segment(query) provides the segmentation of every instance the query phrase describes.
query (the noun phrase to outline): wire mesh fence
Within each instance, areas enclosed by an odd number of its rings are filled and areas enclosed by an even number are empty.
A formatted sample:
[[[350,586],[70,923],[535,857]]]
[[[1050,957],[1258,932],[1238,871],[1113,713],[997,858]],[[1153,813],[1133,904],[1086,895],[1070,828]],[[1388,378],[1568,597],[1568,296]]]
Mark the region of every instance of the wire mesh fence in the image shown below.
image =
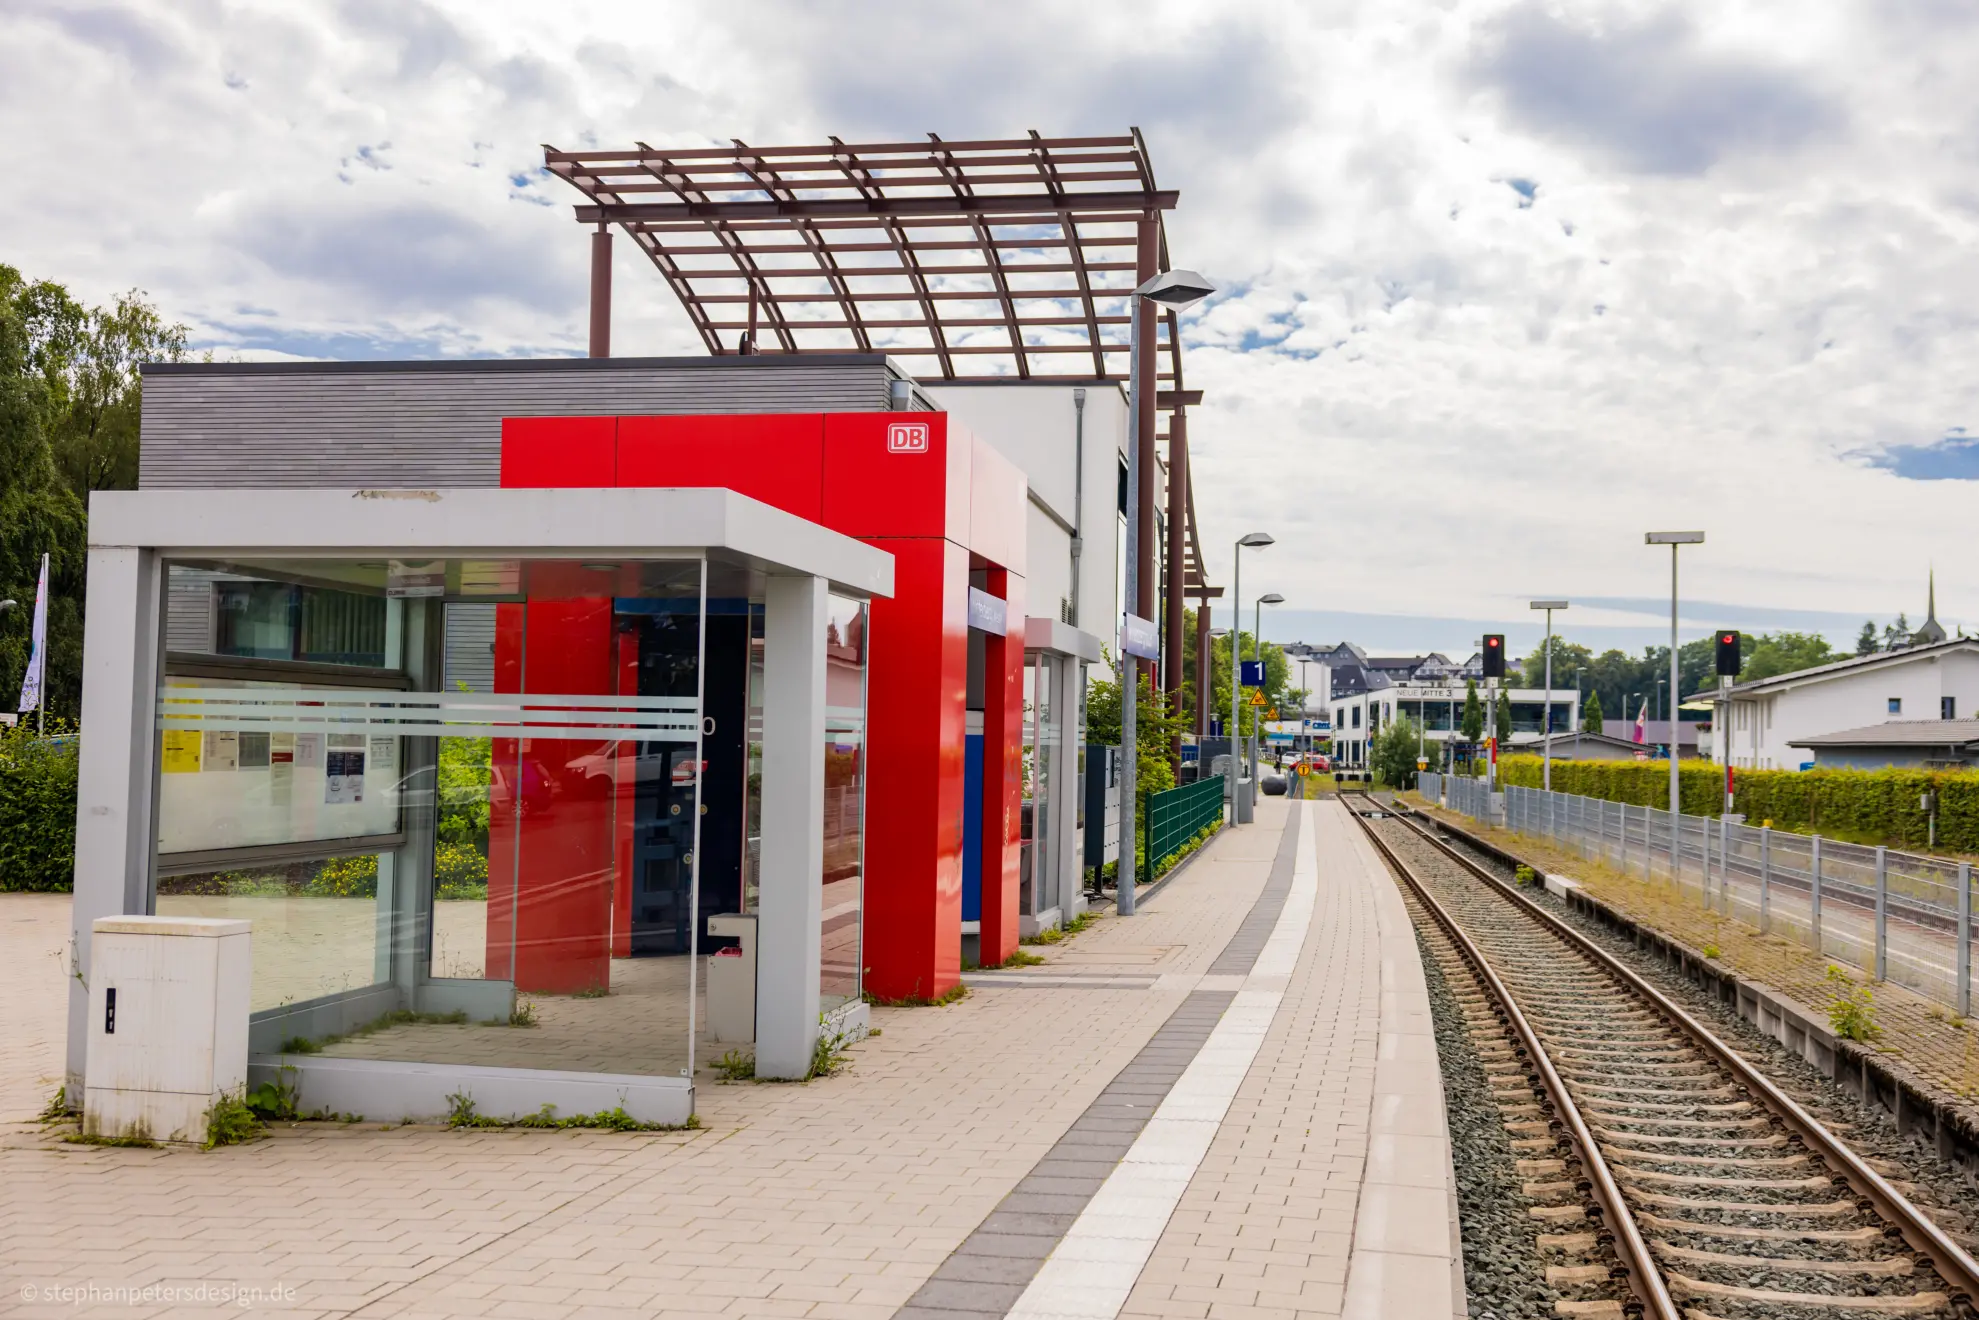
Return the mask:
[[[1924,995],[1966,1016],[1971,1012],[1971,864],[1685,814],[1675,816],[1654,808],[1516,786],[1491,795],[1482,779],[1426,774],[1419,777],[1419,791],[1456,812],[1528,835],[1630,876],[1665,882],[1716,912]]]

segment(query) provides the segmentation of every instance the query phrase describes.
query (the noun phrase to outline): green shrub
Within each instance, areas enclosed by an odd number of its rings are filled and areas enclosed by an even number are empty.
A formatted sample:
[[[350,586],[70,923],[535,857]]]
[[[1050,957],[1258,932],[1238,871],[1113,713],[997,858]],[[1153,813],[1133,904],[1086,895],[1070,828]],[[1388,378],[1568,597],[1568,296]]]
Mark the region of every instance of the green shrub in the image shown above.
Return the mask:
[[[0,892],[68,892],[73,882],[79,743],[64,720],[50,720],[48,739],[37,739],[31,725],[0,729]]]
[[[1927,790],[1939,793],[1938,847],[1955,852],[1979,852],[1979,771],[1934,771],[1886,768],[1881,770],[1822,769],[1803,771],[1738,769],[1735,773],[1735,808],[1753,824],[1770,819],[1775,829],[1821,834],[1855,842],[1905,848],[1924,848],[1929,836],[1929,818],[1918,802]],[[1556,791],[1663,809],[1668,805],[1668,761],[1605,761],[1571,762],[1554,760],[1551,780]],[[1691,815],[1716,816],[1722,813],[1723,767],[1702,760],[1678,765],[1681,810]],[[1536,788],[1541,785],[1542,761],[1536,756],[1503,757],[1499,766],[1504,784]]]
[[[313,896],[349,898],[354,897],[376,897],[378,866],[375,854],[334,859],[324,862],[307,884],[306,892]]]
[[[442,900],[486,900],[488,885],[488,865],[486,857],[469,844],[442,841],[436,846],[434,862],[437,897]]]

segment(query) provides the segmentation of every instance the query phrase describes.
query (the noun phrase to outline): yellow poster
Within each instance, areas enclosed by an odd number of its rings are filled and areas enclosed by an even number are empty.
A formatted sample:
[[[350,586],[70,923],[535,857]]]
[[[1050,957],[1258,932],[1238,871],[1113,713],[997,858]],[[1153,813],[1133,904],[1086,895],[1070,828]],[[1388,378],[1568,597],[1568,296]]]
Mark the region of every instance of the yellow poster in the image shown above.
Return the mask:
[[[162,769],[165,774],[200,772],[202,759],[202,735],[198,730],[163,730]]]

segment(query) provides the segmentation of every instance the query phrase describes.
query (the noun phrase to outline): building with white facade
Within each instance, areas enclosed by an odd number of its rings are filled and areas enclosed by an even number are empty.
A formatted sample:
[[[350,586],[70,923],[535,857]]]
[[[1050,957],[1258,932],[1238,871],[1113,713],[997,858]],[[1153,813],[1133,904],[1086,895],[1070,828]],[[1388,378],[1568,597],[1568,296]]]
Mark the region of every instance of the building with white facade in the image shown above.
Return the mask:
[[[1872,654],[1754,682],[1737,684],[1723,691],[1725,708],[1714,723],[1724,736],[1714,739],[1714,759],[1742,768],[1793,769],[1813,764],[1817,758],[1802,743],[1819,736],[1885,722],[1954,721],[1979,714],[1979,639],[1953,638]]]
[[[1346,643],[1325,653],[1327,687],[1314,689],[1331,693],[1327,706],[1336,760],[1345,767],[1365,766],[1372,737],[1397,717],[1421,723],[1431,762],[1441,763],[1444,743],[1459,741],[1468,680],[1478,679],[1479,701],[1488,699],[1478,655],[1459,665],[1439,653],[1408,657],[1372,657]],[[1557,733],[1574,729],[1579,719],[1579,695],[1573,689],[1502,688],[1511,701],[1513,748],[1540,740],[1546,730],[1550,694],[1551,729]]]

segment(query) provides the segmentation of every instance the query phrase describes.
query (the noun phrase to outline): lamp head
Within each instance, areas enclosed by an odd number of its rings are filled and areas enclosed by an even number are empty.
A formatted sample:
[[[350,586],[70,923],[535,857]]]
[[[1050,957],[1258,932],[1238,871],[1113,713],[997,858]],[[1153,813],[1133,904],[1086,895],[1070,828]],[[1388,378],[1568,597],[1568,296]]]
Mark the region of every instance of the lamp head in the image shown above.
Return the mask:
[[[12,599],[0,600],[0,614],[18,607],[18,602]]]
[[[1529,603],[1532,610],[1564,610],[1569,608],[1569,602],[1565,600],[1536,600]]]
[[[1240,547],[1251,548],[1261,548],[1275,544],[1275,538],[1265,532],[1253,532],[1242,537],[1237,543]]]
[[[1184,268],[1159,273],[1135,290],[1136,296],[1143,297],[1164,307],[1179,311],[1194,305],[1215,292],[1215,286],[1199,273]]]
[[[1283,603],[1285,598],[1281,594],[1275,593],[1269,593],[1257,598],[1257,604],[1274,604]]]
[[[1650,532],[1645,534],[1645,543],[1654,545],[1659,544],[1695,544],[1704,542],[1706,534],[1702,531],[1678,531],[1674,532]]]

